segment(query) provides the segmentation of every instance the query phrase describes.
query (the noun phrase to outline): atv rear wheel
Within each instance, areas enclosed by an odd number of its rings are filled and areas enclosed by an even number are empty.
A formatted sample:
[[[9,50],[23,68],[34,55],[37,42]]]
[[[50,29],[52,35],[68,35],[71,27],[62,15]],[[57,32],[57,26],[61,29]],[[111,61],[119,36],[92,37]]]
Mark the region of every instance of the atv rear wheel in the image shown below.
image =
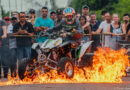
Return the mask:
[[[33,80],[34,79],[36,75],[33,70],[34,69],[33,65],[33,61],[30,59],[25,58],[19,62],[18,73],[20,79],[22,80],[26,77]]]

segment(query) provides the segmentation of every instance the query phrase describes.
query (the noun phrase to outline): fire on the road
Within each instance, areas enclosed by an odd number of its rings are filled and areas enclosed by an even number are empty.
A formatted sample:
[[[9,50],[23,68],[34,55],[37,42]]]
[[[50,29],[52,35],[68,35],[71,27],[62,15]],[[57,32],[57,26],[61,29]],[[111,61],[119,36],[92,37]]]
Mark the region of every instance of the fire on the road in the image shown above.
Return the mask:
[[[102,48],[104,49],[98,48],[98,49],[95,53],[95,54],[93,58],[93,65],[90,67],[85,67],[81,69],[75,67],[74,73],[74,77],[70,79],[68,79],[64,76],[66,75],[59,75],[56,73],[58,72],[53,70],[43,75],[38,75],[33,81],[27,78],[25,78],[22,82],[18,77],[16,78],[10,78],[9,76],[9,80],[6,82],[0,82],[0,85],[12,85],[25,84],[42,83],[82,83],[95,82],[99,83],[98,82],[117,83],[121,83],[122,81],[122,77],[125,76],[125,70],[129,63],[129,60],[127,55],[125,55],[126,50],[122,49],[122,50],[115,51],[108,48]]]

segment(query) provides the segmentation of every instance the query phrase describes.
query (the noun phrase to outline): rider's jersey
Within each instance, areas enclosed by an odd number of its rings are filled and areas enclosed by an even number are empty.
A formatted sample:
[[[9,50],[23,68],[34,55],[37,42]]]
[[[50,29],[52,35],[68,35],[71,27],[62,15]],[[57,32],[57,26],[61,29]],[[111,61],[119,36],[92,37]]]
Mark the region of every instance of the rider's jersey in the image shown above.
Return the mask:
[[[68,24],[66,20],[62,20],[61,23],[60,23],[56,26],[47,30],[47,32],[52,33],[50,32],[56,31],[65,30],[66,32],[70,32],[74,29],[72,28],[75,28],[77,32],[82,32],[81,26],[79,20],[75,19],[74,22],[75,23],[69,24]]]
[[[78,32],[82,33],[83,32],[81,28],[81,26],[79,20],[75,19],[74,22],[69,24],[69,22],[68,24],[66,20],[62,20],[61,23],[54,27],[47,30],[47,32],[51,33],[55,31],[65,30],[63,31],[67,32],[72,32],[74,27],[75,31],[76,29],[76,32]],[[72,37],[68,36],[65,38],[72,39]]]

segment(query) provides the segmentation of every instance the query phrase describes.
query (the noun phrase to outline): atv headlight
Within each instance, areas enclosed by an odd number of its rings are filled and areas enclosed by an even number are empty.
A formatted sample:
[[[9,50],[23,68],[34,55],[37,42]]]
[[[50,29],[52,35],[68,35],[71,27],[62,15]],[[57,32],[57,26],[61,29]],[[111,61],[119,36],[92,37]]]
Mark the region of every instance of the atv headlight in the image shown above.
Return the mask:
[[[46,52],[44,53],[50,52],[50,49],[48,48],[44,49],[42,49],[42,52]]]

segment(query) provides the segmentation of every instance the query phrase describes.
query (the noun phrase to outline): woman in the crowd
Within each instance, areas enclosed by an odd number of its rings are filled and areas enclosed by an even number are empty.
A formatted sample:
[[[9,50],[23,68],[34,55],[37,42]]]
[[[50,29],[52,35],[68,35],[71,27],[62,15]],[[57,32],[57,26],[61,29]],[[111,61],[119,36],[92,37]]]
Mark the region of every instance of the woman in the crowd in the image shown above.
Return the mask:
[[[88,23],[86,17],[84,16],[80,16],[80,18],[79,18],[82,29],[85,35],[86,34],[86,36],[83,37],[83,41],[84,39],[86,43],[88,41],[91,40],[91,36],[89,34],[91,34],[91,29],[89,21]],[[87,35],[88,34],[88,37]]]
[[[120,18],[118,14],[113,14],[113,23],[109,25],[111,26],[108,27],[108,29],[106,33],[112,35],[110,41],[110,48],[115,49],[113,50],[117,50],[119,48],[118,41],[122,40],[122,35],[125,35],[126,33],[125,27],[121,25],[120,20]]]

